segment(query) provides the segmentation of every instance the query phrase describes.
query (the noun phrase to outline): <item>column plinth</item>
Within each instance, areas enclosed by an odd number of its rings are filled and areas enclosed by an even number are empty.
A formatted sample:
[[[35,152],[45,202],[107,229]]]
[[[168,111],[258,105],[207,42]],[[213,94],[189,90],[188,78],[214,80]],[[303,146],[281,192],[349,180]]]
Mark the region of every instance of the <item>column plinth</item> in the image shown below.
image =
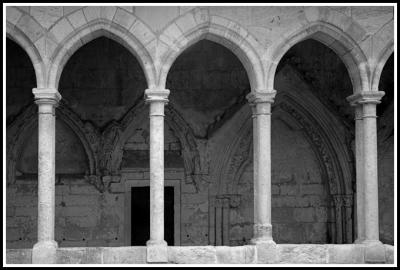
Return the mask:
[[[273,90],[266,92],[253,92],[248,95],[247,98],[252,108],[253,114],[254,165],[254,219],[252,244],[270,243],[274,244],[272,237],[271,210],[271,126],[271,106],[277,91]]]
[[[55,110],[61,97],[56,89],[38,89],[36,88],[32,90],[35,97],[35,102],[38,106],[38,241],[34,246],[32,252],[32,263],[48,264],[56,262],[56,250],[58,246],[54,240],[55,222]]]
[[[368,244],[369,245],[382,244],[379,240],[379,219],[378,196],[378,169],[377,142],[376,105],[380,103],[380,99],[384,96],[384,92],[380,91],[364,91],[349,97],[348,100],[354,106],[360,106],[356,110],[356,166],[359,170],[357,178],[357,187],[362,194],[357,196],[357,218],[359,231],[356,243]],[[359,149],[357,152],[357,146]]]
[[[147,242],[147,262],[167,262],[167,244],[164,238],[164,108],[168,101],[169,90],[163,89],[147,89],[145,92],[146,103],[150,105],[149,115],[150,121],[150,238]]]

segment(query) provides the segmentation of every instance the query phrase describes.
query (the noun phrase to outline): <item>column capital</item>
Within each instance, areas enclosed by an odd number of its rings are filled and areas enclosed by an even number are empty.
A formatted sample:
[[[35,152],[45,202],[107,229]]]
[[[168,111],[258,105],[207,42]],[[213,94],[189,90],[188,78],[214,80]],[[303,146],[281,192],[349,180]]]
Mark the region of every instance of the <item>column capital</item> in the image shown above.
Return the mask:
[[[49,104],[57,106],[60,100],[61,100],[61,96],[57,89],[51,88],[33,88],[32,92],[34,95],[36,105],[37,104]]]
[[[170,92],[168,89],[156,88],[145,89],[145,97],[146,103],[153,102],[162,102],[167,103],[168,101],[168,97],[170,93]]]
[[[271,90],[267,92],[265,92],[253,91],[246,96],[247,99],[250,104],[265,103],[273,103],[277,92],[276,90]]]
[[[385,94],[385,92],[383,91],[364,91],[352,95],[346,98],[349,103],[353,106],[357,106],[358,105],[367,103],[374,104],[379,104],[381,99]]]

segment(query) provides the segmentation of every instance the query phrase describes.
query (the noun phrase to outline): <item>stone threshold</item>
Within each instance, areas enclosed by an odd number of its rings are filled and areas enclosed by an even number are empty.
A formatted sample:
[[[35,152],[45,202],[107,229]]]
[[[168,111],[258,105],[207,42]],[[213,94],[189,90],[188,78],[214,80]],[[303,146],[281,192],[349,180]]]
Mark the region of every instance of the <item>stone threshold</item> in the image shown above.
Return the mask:
[[[370,263],[394,264],[394,246],[389,245],[367,246],[359,244],[282,244],[270,245],[252,245],[229,247],[231,246],[174,246],[168,247],[168,263],[173,264],[254,264],[258,263],[269,264],[360,264]],[[146,252],[147,248],[144,246],[125,246],[121,247],[66,247],[57,249],[57,264],[146,264]],[[6,264],[32,264],[32,249],[6,249]]]

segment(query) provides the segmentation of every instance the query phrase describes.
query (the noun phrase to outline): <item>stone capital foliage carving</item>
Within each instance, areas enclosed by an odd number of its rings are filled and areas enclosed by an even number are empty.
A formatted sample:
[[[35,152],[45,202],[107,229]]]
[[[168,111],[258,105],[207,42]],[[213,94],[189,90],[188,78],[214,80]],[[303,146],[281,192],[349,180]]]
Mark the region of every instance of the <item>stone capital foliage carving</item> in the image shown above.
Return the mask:
[[[353,106],[359,105],[360,104],[364,104],[368,103],[373,104],[379,104],[381,99],[385,94],[385,92],[383,91],[363,91],[365,92],[360,92],[355,94],[348,97],[347,96],[347,101]]]

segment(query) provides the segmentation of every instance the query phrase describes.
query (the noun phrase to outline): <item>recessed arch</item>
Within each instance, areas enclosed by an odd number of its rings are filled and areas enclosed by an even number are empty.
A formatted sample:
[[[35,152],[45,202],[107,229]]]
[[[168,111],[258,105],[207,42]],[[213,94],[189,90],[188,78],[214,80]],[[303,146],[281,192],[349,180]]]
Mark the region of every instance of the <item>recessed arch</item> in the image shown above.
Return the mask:
[[[7,164],[8,169],[7,174],[7,183],[13,183],[15,180],[15,172],[17,163],[24,149],[26,141],[32,136],[32,131],[36,130],[38,126],[37,121],[38,121],[37,114],[37,104],[32,104],[27,107],[21,115],[20,115],[9,125],[7,135]],[[85,153],[85,158],[87,162],[88,171],[86,173],[90,175],[96,174],[97,166],[97,161],[91,141],[85,129],[85,125],[66,105],[61,102],[60,106],[57,109],[58,118],[63,122],[64,126],[70,130],[79,141]]]
[[[36,47],[28,37],[21,30],[17,28],[18,27],[7,22],[6,31],[6,37],[16,43],[26,52],[29,57],[31,61],[35,71],[36,81],[36,87],[40,88],[45,86],[44,81],[45,81],[44,76],[45,74],[44,69],[44,65],[40,54]]]
[[[81,47],[85,44],[99,37],[103,36],[111,39],[122,45],[135,56],[143,70],[145,75],[148,88],[154,87],[155,83],[155,70],[152,59],[149,53],[142,43],[132,34],[130,33],[124,28],[117,24],[103,19],[99,19],[78,29],[59,44],[50,58],[51,60],[47,82],[47,86],[57,88],[60,80],[61,74],[65,65],[71,56]]]
[[[345,33],[336,27],[323,22],[317,22],[310,25],[308,25],[298,30],[287,38],[283,38],[279,41],[270,49],[269,53],[271,61],[266,76],[267,80],[266,84],[268,89],[274,87],[274,79],[277,67],[280,61],[287,51],[296,44],[307,39],[314,39],[322,43],[334,51],[343,62],[347,68],[353,87],[353,93],[364,91],[369,91],[370,87],[369,80],[367,59],[358,44],[350,37]]]
[[[182,17],[178,18],[176,22],[167,27],[161,35],[160,39],[169,43],[167,51],[161,56],[160,60],[162,64],[160,71],[159,81],[158,85],[165,86],[168,73],[173,64],[180,54],[189,47],[201,40],[206,39],[217,43],[227,48],[238,57],[247,72],[252,90],[264,90],[263,78],[264,71],[262,61],[262,56],[259,50],[260,46],[254,37],[238,24],[221,17],[215,16],[208,16],[208,13],[203,13],[206,14],[203,19],[193,19],[195,23],[191,27],[187,26],[189,28],[179,32],[179,36],[171,36],[170,32],[174,29],[179,29],[179,21]],[[192,16],[196,18],[196,10],[193,16],[192,12],[185,14],[185,17]]]

